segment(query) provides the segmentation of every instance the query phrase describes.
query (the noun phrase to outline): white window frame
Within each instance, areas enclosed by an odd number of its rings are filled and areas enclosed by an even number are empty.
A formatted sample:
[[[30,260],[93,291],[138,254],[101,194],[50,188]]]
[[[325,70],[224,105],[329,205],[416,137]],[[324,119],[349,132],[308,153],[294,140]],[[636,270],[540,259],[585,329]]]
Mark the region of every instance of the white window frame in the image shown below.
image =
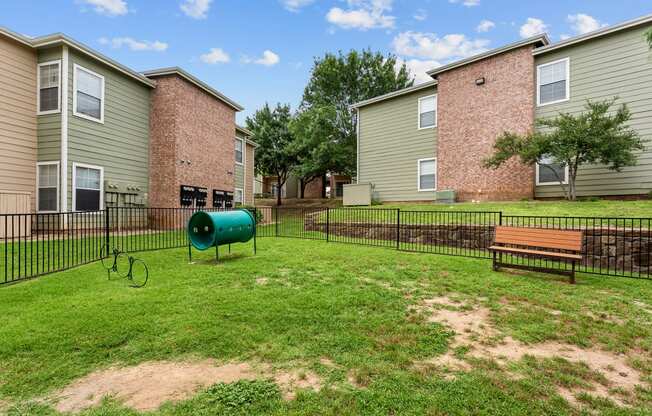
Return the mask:
[[[100,172],[100,193],[99,210],[102,210],[104,206],[104,168],[100,166],[85,164],[81,163],[73,162],[72,167],[72,203],[73,211],[76,212],[77,211],[76,202],[76,170],[78,167],[99,170]]]
[[[238,203],[242,205],[244,205],[244,190],[241,188],[234,188],[234,204]],[[239,190],[241,192],[242,200],[238,202],[235,198],[235,194],[236,195]]]
[[[418,130],[433,129],[437,127],[438,121],[438,97],[436,93],[431,95],[418,98],[418,105],[417,122]],[[428,99],[432,99],[430,98],[434,98],[435,102],[435,116],[434,125],[431,126],[421,127],[421,107],[422,101]]]
[[[73,115],[82,118],[95,122],[102,124],[104,124],[105,96],[105,78],[104,76],[75,63],[73,66]],[[80,70],[86,72],[101,79],[101,96],[100,119],[95,118],[82,113],[77,112],[77,71]]]
[[[569,168],[567,164],[565,167],[565,178],[566,180],[562,182],[557,181],[549,182],[541,182],[539,176],[540,178],[540,171],[541,165],[538,163],[536,163],[536,169],[535,173],[536,179],[536,185],[539,186],[543,186],[566,185],[568,184],[569,172]]]
[[[431,192],[437,190],[438,170],[437,158],[424,158],[417,161],[417,186],[418,192]],[[421,174],[421,163],[428,161],[434,161],[435,165],[435,184],[434,188],[430,189],[421,189],[421,183],[420,179],[422,175]]]
[[[537,107],[541,107],[560,103],[565,102],[570,100],[570,58],[566,57],[558,60],[541,64],[537,66],[537,79],[536,83]],[[542,104],[540,94],[541,82],[541,69],[546,67],[560,63],[561,62],[566,62],[566,96],[564,99],[548,102]]]
[[[60,200],[60,161],[49,161],[45,162],[37,162],[36,175],[36,206],[37,212],[42,213],[52,213],[59,212]],[[40,179],[40,174],[39,170],[40,166],[44,166],[46,165],[56,165],[57,169],[57,182],[56,186],[57,192],[56,204],[57,204],[55,211],[43,210],[39,210],[39,201]]]
[[[244,165],[245,151],[245,144],[243,139],[236,137],[235,139],[236,141],[240,141],[242,145],[242,162],[238,162],[236,158],[235,162],[236,164],[241,166]],[[235,153],[235,148],[234,151]]]
[[[61,98],[62,90],[61,92],[62,80],[61,81],[62,73],[62,65],[61,60],[54,60],[52,61],[45,62],[37,64],[37,115],[43,115],[59,113],[61,112]],[[41,79],[40,75],[41,71],[41,67],[46,66],[53,65],[58,64],[58,93],[57,108],[53,110],[40,111],[40,101]]]

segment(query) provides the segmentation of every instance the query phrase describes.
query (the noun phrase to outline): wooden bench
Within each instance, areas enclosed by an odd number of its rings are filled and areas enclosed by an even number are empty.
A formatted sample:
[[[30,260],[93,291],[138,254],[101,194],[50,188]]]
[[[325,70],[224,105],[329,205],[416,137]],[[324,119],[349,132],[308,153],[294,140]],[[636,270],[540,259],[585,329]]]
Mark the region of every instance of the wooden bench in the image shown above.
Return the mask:
[[[575,271],[576,263],[582,260],[581,252],[582,248],[582,231],[576,231],[536,228],[525,228],[502,226],[496,226],[494,243],[489,249],[493,254],[493,269],[497,271],[501,267],[541,271],[551,273],[566,275],[570,277],[570,283],[575,283]],[[571,270],[507,263],[503,263],[502,254],[510,254],[525,257],[543,258],[572,264]]]

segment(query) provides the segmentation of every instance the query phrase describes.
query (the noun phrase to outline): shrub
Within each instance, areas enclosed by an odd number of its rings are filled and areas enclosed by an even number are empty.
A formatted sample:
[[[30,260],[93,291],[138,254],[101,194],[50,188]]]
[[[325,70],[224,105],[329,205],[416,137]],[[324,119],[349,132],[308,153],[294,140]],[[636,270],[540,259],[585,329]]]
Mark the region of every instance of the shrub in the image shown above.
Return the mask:
[[[263,221],[263,214],[261,210],[257,209],[255,206],[247,205],[243,205],[238,208],[247,210],[251,212],[254,217],[257,224]]]

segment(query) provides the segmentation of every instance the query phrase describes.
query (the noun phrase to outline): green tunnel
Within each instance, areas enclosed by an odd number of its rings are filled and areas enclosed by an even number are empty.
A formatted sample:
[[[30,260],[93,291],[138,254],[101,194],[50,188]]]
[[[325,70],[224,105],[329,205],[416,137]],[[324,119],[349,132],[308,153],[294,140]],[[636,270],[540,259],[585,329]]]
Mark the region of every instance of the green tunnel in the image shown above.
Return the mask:
[[[193,247],[199,250],[205,250],[217,246],[234,243],[243,243],[248,241],[254,237],[256,224],[253,214],[247,210],[239,210],[220,212],[206,212],[202,211],[194,213],[189,220],[187,229],[188,237]]]

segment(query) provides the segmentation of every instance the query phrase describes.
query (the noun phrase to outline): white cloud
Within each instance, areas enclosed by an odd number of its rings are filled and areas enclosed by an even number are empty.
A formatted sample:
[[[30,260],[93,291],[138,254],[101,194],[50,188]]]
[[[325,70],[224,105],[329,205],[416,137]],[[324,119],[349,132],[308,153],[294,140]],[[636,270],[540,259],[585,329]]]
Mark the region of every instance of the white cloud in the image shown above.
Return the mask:
[[[393,0],[347,0],[348,9],[344,10],[338,7],[331,8],[326,16],[327,21],[335,25],[345,29],[354,29],[365,30],[379,28],[392,29],[395,24],[395,17],[385,13],[392,11]]]
[[[212,0],[184,0],[180,5],[180,9],[188,16],[197,19],[202,19],[206,18],[211,5]]]
[[[313,3],[315,1],[313,0],[281,0],[281,2],[286,9],[292,12],[297,12],[302,8],[307,6]]]
[[[230,56],[220,48],[211,48],[209,52],[200,56],[200,60],[205,63],[211,64],[226,63],[230,62]]]
[[[565,34],[561,34],[560,36],[560,40],[567,40],[567,39],[571,38],[571,35]]]
[[[451,3],[455,4],[460,3],[465,6],[468,7],[472,7],[477,6],[480,4],[480,0],[449,0],[449,3]]]
[[[398,58],[396,64],[396,71],[398,71],[404,62],[411,75],[415,77],[416,84],[418,84],[429,81],[432,81],[432,77],[428,76],[426,72],[442,65],[440,62],[433,60],[427,60],[411,59],[405,60]]]
[[[476,31],[480,33],[485,33],[492,29],[496,26],[494,22],[485,19],[480,22],[476,28]]]
[[[111,47],[117,49],[125,46],[134,51],[151,51],[162,52],[168,49],[168,44],[157,40],[152,42],[147,40],[139,41],[129,37],[116,37],[111,39],[104,37],[99,39],[99,43],[106,45],[111,45]]]
[[[80,3],[88,5],[93,6],[95,11],[100,14],[111,16],[123,15],[128,13],[128,7],[126,1],[122,0],[79,0]]]
[[[414,19],[418,21],[424,21],[426,18],[427,20],[428,15],[427,11],[423,9],[418,9],[414,15],[413,16]]]
[[[266,66],[272,66],[278,64],[280,61],[280,57],[275,53],[269,50],[265,50],[262,57],[254,61],[255,64]]]
[[[526,22],[526,23],[521,26],[520,31],[520,36],[523,38],[527,38],[546,32],[548,28],[548,25],[544,23],[541,19],[529,17]]]
[[[483,39],[468,39],[464,34],[450,34],[440,37],[433,33],[425,33],[408,31],[401,33],[395,37],[392,43],[395,52],[400,55],[419,58],[424,58],[430,60],[445,60],[465,58],[486,51],[490,41]]]
[[[606,26],[606,24],[600,22],[592,16],[580,13],[573,15],[568,15],[567,19],[575,33],[579,35],[591,32],[599,29],[602,27]]]

